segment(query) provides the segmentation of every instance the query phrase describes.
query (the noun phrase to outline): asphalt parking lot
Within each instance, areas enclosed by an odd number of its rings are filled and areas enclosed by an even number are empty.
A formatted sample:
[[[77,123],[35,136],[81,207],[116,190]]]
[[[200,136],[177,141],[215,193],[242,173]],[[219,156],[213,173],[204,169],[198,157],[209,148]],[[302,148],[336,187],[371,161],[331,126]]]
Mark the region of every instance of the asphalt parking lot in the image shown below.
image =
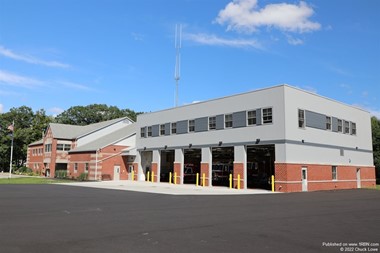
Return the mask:
[[[361,242],[370,242],[369,248],[379,251],[380,208],[380,192],[373,190],[349,190],[303,193],[214,196],[193,196],[169,195],[77,187],[61,185],[0,185],[0,252],[10,253],[17,252],[39,253],[48,252],[108,252],[231,252],[349,252],[352,246],[354,252],[363,247]]]

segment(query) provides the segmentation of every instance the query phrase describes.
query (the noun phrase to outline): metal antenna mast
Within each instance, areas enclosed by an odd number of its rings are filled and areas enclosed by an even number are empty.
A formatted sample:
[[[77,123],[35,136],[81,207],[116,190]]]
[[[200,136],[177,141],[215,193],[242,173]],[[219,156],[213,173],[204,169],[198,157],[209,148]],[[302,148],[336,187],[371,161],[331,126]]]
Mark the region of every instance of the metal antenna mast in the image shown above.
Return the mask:
[[[182,25],[180,24],[181,25],[176,24],[175,31],[175,42],[176,56],[176,60],[175,69],[174,78],[176,82],[176,86],[175,103],[176,108],[178,105],[178,86],[180,78],[180,55],[182,31]]]

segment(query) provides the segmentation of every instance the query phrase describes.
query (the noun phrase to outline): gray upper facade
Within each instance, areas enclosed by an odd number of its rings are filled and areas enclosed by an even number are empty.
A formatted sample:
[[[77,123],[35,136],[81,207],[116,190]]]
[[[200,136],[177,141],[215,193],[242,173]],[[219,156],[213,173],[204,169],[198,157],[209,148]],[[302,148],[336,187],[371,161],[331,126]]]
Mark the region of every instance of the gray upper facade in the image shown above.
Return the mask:
[[[344,164],[373,166],[370,114],[363,110],[287,85],[277,86],[240,94],[178,107],[156,112],[139,115],[136,124],[137,131],[136,146],[138,150],[169,149],[196,147],[251,145],[276,144],[276,162],[301,163],[335,164],[340,165]]]

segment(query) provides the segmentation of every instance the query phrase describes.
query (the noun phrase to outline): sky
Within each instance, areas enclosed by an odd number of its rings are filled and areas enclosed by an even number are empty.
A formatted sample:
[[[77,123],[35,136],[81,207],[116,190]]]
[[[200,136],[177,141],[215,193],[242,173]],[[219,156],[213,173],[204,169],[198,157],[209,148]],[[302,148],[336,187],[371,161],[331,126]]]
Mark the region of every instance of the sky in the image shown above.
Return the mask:
[[[374,0],[315,0],[311,1],[267,0],[63,0],[0,0],[0,113],[4,113],[15,107],[27,106],[35,110],[44,109],[48,115],[57,115],[73,106],[84,106],[95,103],[116,106],[122,109],[128,108],[140,112],[149,112],[173,107],[175,103],[175,84],[174,75],[176,58],[175,39],[175,24],[182,24],[180,79],[178,100],[180,105],[217,98],[282,84],[287,84],[367,110],[380,119],[380,1]]]

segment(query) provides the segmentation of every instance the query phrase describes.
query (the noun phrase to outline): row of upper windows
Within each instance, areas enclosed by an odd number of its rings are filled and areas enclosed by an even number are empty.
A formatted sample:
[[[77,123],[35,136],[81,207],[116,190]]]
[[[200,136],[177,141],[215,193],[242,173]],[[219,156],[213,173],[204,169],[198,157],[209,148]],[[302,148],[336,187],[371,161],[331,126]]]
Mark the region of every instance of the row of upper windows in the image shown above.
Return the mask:
[[[71,144],[57,144],[56,150],[59,151],[69,151],[71,148]],[[45,152],[51,152],[52,150],[52,144],[45,144]]]
[[[36,156],[44,154],[43,153],[43,148],[33,148],[32,151],[32,156]]]
[[[342,133],[347,134],[356,135],[357,133],[356,123],[349,121],[348,121],[333,117],[320,114],[318,114],[319,116],[319,121],[324,120],[324,122],[319,122],[320,125],[323,125],[323,127],[319,127],[317,128],[324,129],[330,131]],[[298,109],[298,124],[299,128],[304,128],[307,126],[305,122],[306,122],[305,110],[302,109]],[[334,130],[333,128],[333,124],[332,119],[334,118],[336,121],[336,127],[334,124]]]
[[[257,111],[260,110],[260,114],[261,116],[260,121],[263,124],[269,124],[273,123],[273,112],[272,108],[261,108],[263,109],[258,109],[244,112],[246,113],[246,125],[251,126],[257,125],[258,119]],[[218,128],[221,129],[226,129],[233,128],[234,116],[233,112],[232,114],[224,114],[224,128]],[[146,127],[142,127],[140,130],[140,138],[153,137],[153,126]],[[217,116],[209,116],[208,119],[208,130],[217,130]],[[188,133],[196,131],[195,121],[196,120],[192,119],[187,121]],[[166,123],[170,125],[170,134],[177,134],[177,122],[173,122],[171,123]],[[166,131],[166,124],[159,124],[159,136],[168,135]]]

